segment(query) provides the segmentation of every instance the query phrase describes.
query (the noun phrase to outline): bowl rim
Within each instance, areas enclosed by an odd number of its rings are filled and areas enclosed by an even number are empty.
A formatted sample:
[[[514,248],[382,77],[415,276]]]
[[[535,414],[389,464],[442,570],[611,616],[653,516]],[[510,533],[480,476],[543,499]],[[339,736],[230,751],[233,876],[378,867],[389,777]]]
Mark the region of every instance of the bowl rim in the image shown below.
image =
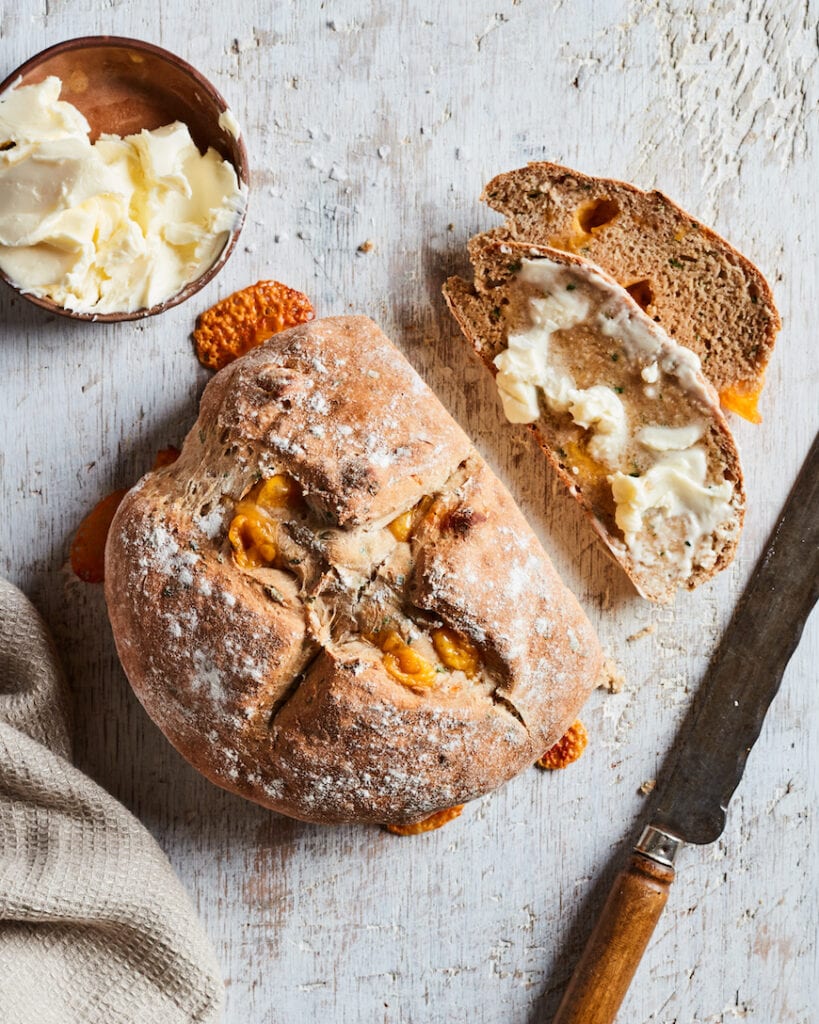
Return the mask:
[[[247,151],[242,134],[236,140],[237,162],[227,158],[234,170],[245,194],[243,207],[218,258],[209,268],[170,298],[159,304],[128,312],[97,313],[73,311],[61,306],[52,300],[25,292],[0,269],[0,279],[17,294],[29,302],[52,313],[79,321],[102,323],[138,320],[161,313],[185,301],[207,285],[220,271],[235,248],[246,219],[250,181]],[[0,84],[0,97],[21,78],[56,54],[100,47],[119,47],[148,53],[179,68],[207,92],[222,114],[231,108],[215,86],[194,66],[169,50],[144,40],[114,35],[89,35],[63,40],[40,51],[13,70]]]

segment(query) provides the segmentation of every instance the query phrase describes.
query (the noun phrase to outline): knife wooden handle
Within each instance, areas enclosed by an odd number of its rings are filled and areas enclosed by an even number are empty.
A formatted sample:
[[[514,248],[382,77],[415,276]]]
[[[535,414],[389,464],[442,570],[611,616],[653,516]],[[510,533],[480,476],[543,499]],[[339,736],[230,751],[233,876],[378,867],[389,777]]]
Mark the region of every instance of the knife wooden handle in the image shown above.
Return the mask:
[[[553,1020],[553,1024],[612,1024],[667,901],[670,885],[675,876],[674,867],[656,861],[635,851],[626,867],[617,877]]]

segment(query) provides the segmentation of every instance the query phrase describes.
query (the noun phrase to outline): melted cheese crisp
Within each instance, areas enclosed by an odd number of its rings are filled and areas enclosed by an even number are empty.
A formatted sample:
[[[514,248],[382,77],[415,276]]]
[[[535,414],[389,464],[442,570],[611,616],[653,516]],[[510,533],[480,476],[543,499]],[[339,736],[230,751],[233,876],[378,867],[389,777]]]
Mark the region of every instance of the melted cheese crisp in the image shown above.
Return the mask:
[[[200,275],[219,258],[246,200],[233,167],[211,148],[202,156],[193,142],[187,126],[179,122],[123,138],[104,134],[92,145],[87,121],[76,108],[60,99],[61,81],[51,76],[40,84],[10,89],[0,99],[0,267],[22,291],[50,299],[72,311],[95,313],[129,312],[163,303]]]
[[[545,411],[569,418],[566,424],[583,430],[582,441],[595,473],[610,484],[616,521],[632,559],[644,566],[671,565],[685,579],[698,567],[709,568],[718,556],[715,540],[724,538],[736,516],[732,503],[735,488],[728,481],[710,482],[706,447],[700,444],[710,412],[718,414],[716,396],[702,377],[697,355],[673,342],[638,313],[619,288],[591,269],[540,258],[523,260],[515,278],[522,290],[504,312],[510,324],[506,350],[495,357],[496,379],[506,418],[515,423],[534,423]],[[576,377],[585,381],[585,387],[577,387]]]

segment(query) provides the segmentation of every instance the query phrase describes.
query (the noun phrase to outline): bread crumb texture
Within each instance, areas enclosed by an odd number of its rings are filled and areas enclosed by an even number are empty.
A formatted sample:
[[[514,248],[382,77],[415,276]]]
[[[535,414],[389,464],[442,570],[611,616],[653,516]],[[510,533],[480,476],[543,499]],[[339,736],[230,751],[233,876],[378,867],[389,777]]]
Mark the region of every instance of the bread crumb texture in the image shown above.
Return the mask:
[[[304,294],[276,281],[259,281],[255,285],[249,286],[228,296],[200,315],[193,335],[197,357],[204,366],[217,371],[279,332],[314,319],[315,313],[309,300]]]
[[[557,574],[519,509],[467,438],[397,349],[365,317],[338,317],[302,324],[275,336],[217,374],[205,389],[199,415],[177,462],[148,474],[125,496],[108,542],[106,596],[118,651],[128,677],[149,713],[184,756],[216,783],[283,813],[313,821],[410,825],[490,791],[532,764],[571,724],[598,677],[602,656],[593,628]]]
[[[588,734],[582,722],[577,719],[560,740],[554,745],[536,762],[538,767],[549,770],[556,770],[563,769],[579,759],[588,745]]]

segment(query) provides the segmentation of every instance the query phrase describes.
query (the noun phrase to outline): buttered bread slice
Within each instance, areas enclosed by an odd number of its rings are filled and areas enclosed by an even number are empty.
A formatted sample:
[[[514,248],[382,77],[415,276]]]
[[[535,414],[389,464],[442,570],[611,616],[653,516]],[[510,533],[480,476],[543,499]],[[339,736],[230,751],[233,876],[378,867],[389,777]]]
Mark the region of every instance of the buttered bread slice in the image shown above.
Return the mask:
[[[712,386],[704,378],[697,355],[670,339],[621,286],[595,265],[567,252],[477,236],[469,245],[475,272],[475,285],[453,277],[443,287],[447,302],[472,347],[495,377],[506,417],[512,422],[530,424],[540,445],[566,485],[588,513],[595,528],[642,595],[654,601],[670,601],[679,587],[693,589],[732,561],[742,526],[745,501],[738,455]]]
[[[676,341],[698,353],[706,377],[716,388],[724,407],[758,423],[757,403],[780,323],[771,290],[762,274],[741,252],[658,191],[646,191],[616,180],[589,176],[557,164],[535,161],[525,167],[498,175],[485,186],[481,199],[506,217],[506,225],[491,232],[492,236],[569,251],[596,263],[627,289],[638,304]]]

